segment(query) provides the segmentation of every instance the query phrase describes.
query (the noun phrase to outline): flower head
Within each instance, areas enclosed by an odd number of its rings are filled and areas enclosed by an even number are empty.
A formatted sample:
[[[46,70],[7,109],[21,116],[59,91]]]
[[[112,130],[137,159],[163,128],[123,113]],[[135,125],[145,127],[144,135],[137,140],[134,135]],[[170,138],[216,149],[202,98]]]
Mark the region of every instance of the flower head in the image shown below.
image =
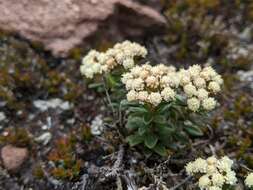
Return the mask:
[[[251,174],[248,174],[245,180],[245,185],[250,188],[253,187],[253,173],[249,173]]]
[[[115,44],[114,47],[109,49],[105,52],[99,52],[95,50],[91,50],[83,59],[82,61],[82,65],[80,66],[80,70],[83,75],[88,78],[92,78],[97,74],[99,74],[109,72],[119,65],[122,65],[125,69],[129,69],[135,66],[134,58],[137,57],[145,57],[147,53],[147,50],[142,46],[136,43],[128,41],[123,41],[125,42]]]
[[[211,190],[222,189],[222,188],[225,184],[230,185],[234,185],[237,181],[237,179],[235,173],[232,169],[232,167],[233,161],[227,157],[225,156],[220,159],[216,159],[213,155],[205,160],[201,158],[196,159],[195,161],[191,162],[188,163],[185,168],[188,175],[201,174],[203,175],[199,178],[198,186],[199,184],[200,189]],[[253,174],[252,176],[252,181],[253,179]]]

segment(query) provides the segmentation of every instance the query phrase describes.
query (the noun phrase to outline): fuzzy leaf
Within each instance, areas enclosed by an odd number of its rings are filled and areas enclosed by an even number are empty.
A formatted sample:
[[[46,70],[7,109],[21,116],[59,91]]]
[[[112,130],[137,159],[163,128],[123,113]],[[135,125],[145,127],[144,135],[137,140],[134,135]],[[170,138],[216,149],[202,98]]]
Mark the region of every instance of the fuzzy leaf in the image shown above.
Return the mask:
[[[165,136],[165,137],[170,135],[176,130],[172,128],[167,125],[163,124],[157,124],[156,126],[158,129],[158,134],[161,136]]]
[[[93,84],[89,84],[88,87],[89,88],[96,88],[104,86],[103,85],[103,83],[91,83]]]
[[[147,128],[146,126],[141,126],[143,127],[139,127],[138,130],[139,135],[142,135],[146,132]]]
[[[126,140],[127,140],[130,145],[131,146],[135,146],[143,142],[143,137],[141,136],[137,133],[134,134],[129,136],[128,136]]]
[[[141,107],[133,107],[129,108],[129,111],[137,114],[144,114],[148,112],[145,108]]]
[[[130,102],[125,99],[120,102],[122,108],[123,107],[134,106],[138,106],[138,103],[136,102]]]
[[[153,118],[153,116],[149,113],[147,113],[143,116],[143,120],[146,125],[150,124],[152,122]]]
[[[170,107],[171,109],[172,103],[168,103],[168,104],[161,105],[158,109],[157,112],[160,114],[167,113],[165,112],[169,111]]]
[[[153,120],[155,123],[161,124],[165,124],[166,122],[166,117],[162,115],[156,115]]]
[[[186,134],[182,131],[180,132],[175,132],[174,135],[175,139],[183,143],[188,143],[189,141],[189,140]]]
[[[141,128],[146,126],[142,118],[140,117],[129,117],[127,122],[126,127],[129,129],[134,129]]]
[[[167,154],[166,148],[162,145],[161,144],[157,144],[153,149],[155,152],[161,156],[166,156]]]
[[[144,137],[145,143],[146,146],[151,149],[155,146],[158,141],[157,135],[156,137],[155,135],[151,133],[147,133]]]
[[[191,125],[193,126],[189,126],[185,127],[186,132],[190,135],[200,137],[198,136],[203,136],[203,133],[199,127],[195,125]]]

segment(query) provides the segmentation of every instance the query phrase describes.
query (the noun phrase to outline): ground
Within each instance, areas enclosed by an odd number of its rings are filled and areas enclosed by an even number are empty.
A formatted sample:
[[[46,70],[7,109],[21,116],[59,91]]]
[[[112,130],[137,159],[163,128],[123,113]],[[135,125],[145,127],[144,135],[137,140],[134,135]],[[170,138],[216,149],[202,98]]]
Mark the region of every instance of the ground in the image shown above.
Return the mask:
[[[193,64],[204,64],[208,62],[224,77],[224,84],[222,93],[219,97],[220,106],[209,115],[209,126],[203,137],[191,139],[191,143],[186,146],[181,146],[180,150],[169,150],[169,157],[163,158],[157,155],[146,157],[140,153],[139,148],[130,148],[120,136],[115,128],[108,126],[104,128],[101,135],[92,135],[91,126],[100,123],[101,117],[104,121],[111,116],[104,104],[102,95],[87,87],[88,81],[81,76],[79,69],[82,57],[88,50],[85,44],[72,50],[67,58],[55,58],[38,43],[30,42],[15,34],[1,31],[0,38],[0,146],[11,145],[28,149],[29,156],[22,166],[15,171],[7,172],[2,164],[0,170],[0,189],[34,189],[38,190],[59,189],[116,189],[122,186],[124,190],[129,185],[140,187],[145,186],[153,189],[160,182],[173,189],[197,189],[194,179],[188,178],[184,170],[185,164],[199,156],[206,157],[213,154],[220,156],[227,155],[236,161],[237,174],[240,178],[238,188],[243,180],[242,176],[247,172],[247,168],[253,168],[253,88],[252,37],[253,3],[237,0],[227,3],[221,0],[211,0],[199,1],[195,0],[175,1],[169,1],[163,0],[156,6],[159,11],[166,16],[168,23],[165,31],[161,34],[148,35],[129,40],[136,40],[147,47],[152,64],[163,63],[182,67]],[[114,39],[103,39],[101,43],[95,42],[91,46],[96,49],[105,49],[115,43]]]

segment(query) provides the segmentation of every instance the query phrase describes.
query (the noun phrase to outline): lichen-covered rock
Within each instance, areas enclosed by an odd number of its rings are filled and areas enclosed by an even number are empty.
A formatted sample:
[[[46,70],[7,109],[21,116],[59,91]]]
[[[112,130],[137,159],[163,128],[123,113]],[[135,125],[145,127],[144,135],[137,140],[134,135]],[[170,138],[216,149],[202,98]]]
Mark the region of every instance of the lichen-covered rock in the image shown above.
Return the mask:
[[[48,49],[52,51],[54,55],[65,55],[71,49],[96,32],[101,24],[107,24],[114,27],[118,27],[118,32],[121,33],[134,36],[142,34],[148,28],[165,24],[165,19],[160,14],[151,8],[137,3],[130,0],[61,0],[60,2],[57,0],[19,0],[18,2],[13,0],[0,0],[0,28],[5,30],[17,32],[28,39],[40,42]]]
[[[27,158],[28,156],[28,152],[27,148],[21,148],[15,147],[11,145],[7,145],[3,147],[1,151],[1,156],[3,163],[4,167],[8,170],[14,172],[16,172],[21,166]]]

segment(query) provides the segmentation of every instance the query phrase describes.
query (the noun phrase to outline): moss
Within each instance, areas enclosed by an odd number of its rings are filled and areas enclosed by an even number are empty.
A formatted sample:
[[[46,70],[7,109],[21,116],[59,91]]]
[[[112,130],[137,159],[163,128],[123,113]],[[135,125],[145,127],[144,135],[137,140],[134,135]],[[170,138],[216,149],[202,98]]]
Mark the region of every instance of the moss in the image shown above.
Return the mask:
[[[85,125],[81,126],[81,137],[82,141],[87,142],[91,141],[92,137],[92,136],[91,132],[90,127],[89,127]]]
[[[74,152],[75,147],[74,147],[76,140],[75,136],[71,135],[69,136],[71,137],[63,138],[62,138],[56,142],[56,146],[55,147],[50,153],[48,157],[49,160],[54,162],[56,167],[51,170],[51,174],[55,177],[60,179],[64,179],[75,180],[79,175],[81,168],[82,164],[82,160],[78,159]]]
[[[46,52],[39,47],[35,48],[36,43],[29,43],[10,34],[2,33],[0,30],[0,52],[1,56],[0,73],[0,101],[6,102],[7,109],[14,110],[23,110],[30,106],[29,102],[35,98],[41,97],[56,96],[64,98],[71,101],[74,101],[83,95],[84,85],[79,85],[80,77],[77,72],[78,66],[73,59],[55,59],[47,52]],[[73,57],[77,58],[77,54]]]
[[[229,109],[224,113],[225,119],[230,120],[238,121],[240,119],[244,117],[246,118],[249,117],[250,119],[250,116],[253,112],[253,107],[248,103],[251,102],[250,97],[246,94],[241,93],[234,101],[234,104],[232,105],[232,109]]]
[[[36,165],[33,169],[33,171],[32,172],[35,177],[39,179],[43,179],[45,176],[45,175],[44,171],[41,165]]]
[[[245,13],[249,3],[244,1],[232,0],[229,3],[225,0],[193,0],[167,1],[163,0],[162,3],[164,7],[164,13],[168,19],[167,30],[164,39],[168,46],[172,47],[172,52],[169,54],[170,60],[176,63],[180,62],[181,63],[190,62],[189,64],[203,63],[207,62],[210,58],[224,71],[228,70],[233,71],[236,69],[249,69],[252,61],[251,56],[243,56],[236,59],[229,58],[232,52],[231,48],[231,44],[238,44],[234,46],[240,46],[241,39],[235,36],[232,30],[227,26],[232,25],[240,31],[247,26],[249,22]],[[242,16],[245,22],[240,23],[240,27],[237,28],[236,21],[238,15]],[[228,23],[228,20],[234,20],[235,24]],[[177,49],[173,52],[173,48]]]
[[[29,134],[27,130],[28,129],[22,128],[10,128],[5,131],[8,134],[6,135],[1,135],[0,138],[0,143],[3,144],[10,144],[14,145],[18,147],[31,147],[32,145],[32,139],[31,139]]]
[[[253,168],[253,158],[252,154],[245,154],[244,153],[243,158],[246,162],[246,163],[249,168]]]
[[[69,52],[69,57],[79,62],[81,61],[84,54],[85,53],[84,50],[78,47],[71,49],[70,54]]]

